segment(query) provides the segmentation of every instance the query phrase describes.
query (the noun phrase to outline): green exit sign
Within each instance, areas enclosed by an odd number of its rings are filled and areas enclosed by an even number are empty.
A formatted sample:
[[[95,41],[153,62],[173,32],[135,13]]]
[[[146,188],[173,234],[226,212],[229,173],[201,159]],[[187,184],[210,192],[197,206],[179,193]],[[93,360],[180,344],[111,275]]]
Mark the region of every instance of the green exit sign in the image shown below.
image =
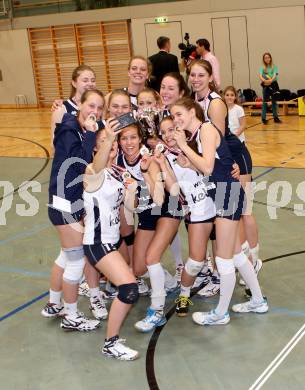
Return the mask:
[[[160,16],[162,17],[157,17],[153,20],[155,20],[155,23],[164,23],[168,22],[168,17],[164,16]]]

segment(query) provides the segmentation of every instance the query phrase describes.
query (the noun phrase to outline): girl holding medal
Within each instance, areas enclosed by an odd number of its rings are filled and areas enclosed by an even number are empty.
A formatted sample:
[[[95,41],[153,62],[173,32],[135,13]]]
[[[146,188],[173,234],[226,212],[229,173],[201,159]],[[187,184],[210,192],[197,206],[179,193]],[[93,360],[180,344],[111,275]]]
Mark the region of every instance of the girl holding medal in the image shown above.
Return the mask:
[[[175,131],[175,127],[172,119],[168,117],[162,120],[160,127],[161,135],[166,147],[166,151],[165,156],[175,176],[183,194],[188,208],[188,213],[185,217],[185,223],[187,227],[188,234],[189,256],[182,273],[179,298],[175,301],[177,302],[176,311],[177,315],[182,317],[187,315],[189,307],[192,303],[189,298],[192,286],[198,273],[202,270],[204,262],[206,258],[208,240],[214,223],[216,211],[214,203],[212,199],[208,194],[210,188],[212,184],[202,173],[194,168],[187,157],[180,150],[174,137]],[[203,113],[199,111],[199,115]]]
[[[61,123],[56,126],[54,137],[54,144],[55,150],[51,173],[49,188],[49,219],[56,228],[61,244],[61,251],[53,266],[51,274],[49,301],[41,313],[45,317],[55,317],[63,315],[60,327],[67,330],[89,331],[96,329],[99,325],[99,320],[90,320],[77,310],[77,299],[78,285],[84,271],[85,261],[82,243],[83,233],[83,201],[82,197],[83,187],[81,178],[85,171],[86,165],[92,161],[92,155],[95,144],[95,133],[97,129],[96,118],[100,118],[104,104],[103,94],[97,90],[88,90],[82,95],[79,114],[77,117],[70,114],[65,114]],[[64,305],[60,302],[63,289]]]
[[[131,307],[138,300],[138,286],[135,278],[126,262],[119,251],[122,241],[120,237],[120,208],[123,200],[127,209],[133,209],[136,187],[136,183],[119,170],[113,164],[117,154],[117,146],[115,130],[120,122],[113,120],[106,121],[105,129],[99,132],[97,142],[97,151],[92,164],[87,167],[84,182],[84,202],[85,210],[84,251],[91,265],[95,267],[118,287],[118,294],[114,299],[110,308],[105,341],[101,351],[106,356],[122,360],[135,360],[138,356],[138,352],[127,347],[119,337],[120,328]]]
[[[250,301],[232,306],[234,312],[250,312],[263,313],[268,311],[268,305],[266,300],[262,295],[253,266],[241,249],[240,241],[238,236],[239,222],[242,214],[244,199],[244,192],[238,180],[231,177],[231,172],[234,161],[221,131],[211,123],[202,123],[202,115],[199,115],[198,104],[189,98],[182,98],[172,106],[171,111],[176,128],[174,136],[179,147],[194,167],[205,175],[210,176],[210,181],[215,184],[215,189],[209,191],[216,205],[216,255],[215,259],[220,277],[220,297],[217,307],[209,312],[199,312],[193,313],[193,321],[201,325],[216,325],[227,324],[230,320],[228,310],[235,284],[235,266],[251,290],[252,296]],[[191,132],[193,142],[187,141],[185,131]],[[189,270],[192,271],[192,263]]]
[[[157,144],[162,145],[160,135],[159,123],[163,117],[169,115],[169,111],[162,109],[162,100],[159,94],[154,90],[150,88],[146,88],[138,94],[138,116],[146,109],[156,111],[157,120],[153,123],[152,136],[149,135],[144,137],[148,146],[153,149],[155,148]],[[175,261],[175,266],[176,270],[175,274],[175,278],[179,284],[180,283],[183,266],[182,253],[182,245],[179,233],[177,233],[170,245],[170,248]],[[177,86],[172,95],[172,101],[179,98],[178,90],[184,91],[185,86],[184,79],[175,73],[170,73],[168,77],[163,85],[163,89]],[[141,126],[143,122],[140,120]],[[146,133],[147,129],[145,129]]]

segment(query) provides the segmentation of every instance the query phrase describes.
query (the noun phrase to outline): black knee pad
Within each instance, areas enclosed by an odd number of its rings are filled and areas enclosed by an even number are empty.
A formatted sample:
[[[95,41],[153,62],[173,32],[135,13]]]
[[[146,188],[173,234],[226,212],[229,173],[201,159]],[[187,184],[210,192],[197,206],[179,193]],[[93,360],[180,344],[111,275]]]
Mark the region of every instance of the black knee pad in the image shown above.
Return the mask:
[[[210,235],[209,239],[213,241],[216,240],[216,231],[215,224],[214,224],[211,232]]]
[[[127,236],[122,237],[125,242],[127,246],[130,246],[134,244],[135,234],[134,230],[132,233]]]
[[[118,296],[117,296],[120,301],[126,304],[132,304],[136,303],[139,297],[138,287],[137,283],[128,283],[130,284],[125,284],[118,286]]]

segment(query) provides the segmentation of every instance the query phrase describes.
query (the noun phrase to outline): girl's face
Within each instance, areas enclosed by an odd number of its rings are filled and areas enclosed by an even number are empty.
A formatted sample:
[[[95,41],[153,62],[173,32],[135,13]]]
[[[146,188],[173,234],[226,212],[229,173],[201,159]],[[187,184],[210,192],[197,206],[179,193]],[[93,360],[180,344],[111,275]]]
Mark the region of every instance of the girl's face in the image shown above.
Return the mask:
[[[176,106],[174,105],[171,109],[171,114],[173,118],[173,122],[175,127],[179,127],[179,129],[184,130],[190,130],[191,126],[191,123],[195,115],[195,113],[194,109],[188,110],[183,106]]]
[[[144,85],[148,77],[148,69],[147,64],[144,60],[140,59],[133,59],[131,63],[128,71],[128,75],[131,83],[136,84]]]
[[[104,104],[104,100],[102,97],[95,93],[90,93],[90,94],[85,101],[81,104],[80,109],[80,120],[84,122],[88,117],[89,115],[93,114],[98,119],[100,119],[103,111]]]
[[[162,102],[165,106],[169,106],[175,103],[179,98],[183,96],[183,91],[181,92],[180,93],[179,88],[178,82],[177,80],[169,76],[165,76],[162,80],[160,88],[160,97],[161,95]]]
[[[106,139],[106,135],[105,131],[102,130],[97,133],[96,140],[95,151],[98,151],[105,140]],[[118,144],[116,140],[115,140],[112,145],[112,147],[109,155],[109,159],[111,160],[115,158],[117,154],[118,148]]]
[[[270,55],[266,54],[265,56],[264,54],[263,61],[266,65],[269,65],[271,63],[271,59]]]
[[[175,128],[173,120],[169,119],[163,120],[160,126],[160,131],[162,139],[170,148],[175,148],[177,145],[176,141],[174,138],[174,137]]]
[[[235,93],[231,90],[227,90],[224,96],[224,97],[226,104],[230,106],[230,105],[234,105],[235,103],[236,97]]]
[[[138,133],[137,129],[132,127],[128,129],[128,127],[123,130],[122,131],[120,136],[119,143],[123,151],[124,155],[132,157],[133,156],[137,153],[139,152],[140,148],[141,140],[138,134]]]
[[[109,104],[108,110],[110,118],[111,117],[117,117],[123,114],[127,113],[131,111],[131,105],[129,97],[125,95],[116,95],[114,96],[113,96]]]
[[[149,108],[154,108],[157,106],[157,102],[154,96],[151,92],[141,92],[138,96],[137,103],[138,101],[138,106],[140,109]]]
[[[200,92],[209,88],[209,84],[212,80],[212,76],[201,66],[197,64],[195,64],[191,69],[190,73],[189,78],[192,88],[194,92]]]
[[[81,95],[87,90],[94,89],[96,88],[96,81],[95,76],[93,72],[88,70],[83,70],[85,71],[81,72],[76,81],[72,80],[72,84],[78,94]]]

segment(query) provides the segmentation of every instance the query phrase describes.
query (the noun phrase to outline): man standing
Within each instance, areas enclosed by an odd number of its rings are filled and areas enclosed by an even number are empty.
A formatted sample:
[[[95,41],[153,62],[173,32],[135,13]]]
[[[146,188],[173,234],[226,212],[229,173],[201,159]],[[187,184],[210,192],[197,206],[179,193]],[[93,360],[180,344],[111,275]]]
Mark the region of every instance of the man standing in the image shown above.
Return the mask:
[[[157,44],[160,50],[159,52],[149,57],[149,59],[152,64],[152,77],[150,85],[153,88],[159,93],[161,81],[164,75],[170,72],[179,72],[178,57],[170,53],[170,47],[171,49],[170,38],[162,36],[157,39]]]
[[[197,54],[201,56],[201,59],[203,59],[209,62],[210,62],[211,66],[212,66],[213,78],[215,84],[218,90],[220,87],[220,68],[218,59],[210,52],[210,44],[208,40],[204,39],[198,39],[196,42],[196,50]]]

